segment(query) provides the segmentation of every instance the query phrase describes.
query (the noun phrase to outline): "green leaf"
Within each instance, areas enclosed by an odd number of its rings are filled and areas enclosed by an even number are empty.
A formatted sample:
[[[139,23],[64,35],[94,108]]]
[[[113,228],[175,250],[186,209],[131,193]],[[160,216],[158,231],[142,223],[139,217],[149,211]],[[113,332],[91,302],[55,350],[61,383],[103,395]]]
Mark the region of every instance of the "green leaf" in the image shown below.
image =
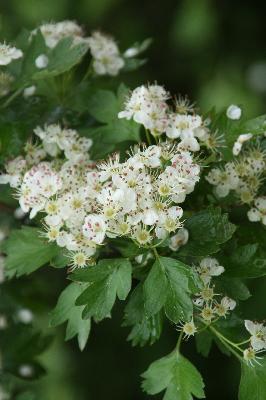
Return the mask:
[[[59,298],[56,306],[51,313],[50,325],[53,327],[57,326],[67,321],[66,335],[65,339],[68,340],[72,339],[73,337],[77,335],[79,346],[82,351],[85,346],[89,336],[91,324],[90,319],[82,320],[82,313],[85,306],[76,306],[75,303],[77,298],[82,292],[85,288],[86,284],[71,283],[64,289]]]
[[[222,259],[223,262],[226,267],[225,276],[239,278],[254,278],[266,275],[265,251],[263,247],[256,244],[238,245],[238,243],[235,243],[235,247],[233,249],[229,248],[229,253],[227,250],[228,255],[224,255]]]
[[[164,305],[167,297],[168,283],[164,264],[157,258],[151,269],[144,283],[143,290],[144,288],[145,307],[147,315],[150,316],[155,314],[159,312]]]
[[[133,347],[137,345],[143,346],[147,343],[152,344],[160,337],[162,329],[162,313],[156,314],[150,317],[147,317],[144,304],[143,286],[140,282],[133,291],[130,296],[128,303],[125,308],[125,312],[124,317],[123,326],[128,326],[133,327],[128,337],[128,338],[132,343]]]
[[[30,81],[35,73],[39,71],[35,64],[35,61],[38,56],[42,54],[47,55],[48,49],[46,45],[43,37],[40,31],[37,31],[36,35],[31,36],[29,47],[26,49],[24,57],[22,59],[22,64],[21,69],[20,80],[26,83]]]
[[[193,276],[190,271],[189,268],[179,261],[164,257],[162,261],[166,267],[167,275],[169,284],[168,289],[167,300],[165,306],[165,311],[168,318],[175,323],[178,323],[180,320],[187,321],[192,317],[193,307],[191,297],[190,295],[191,291],[189,287],[189,282],[192,282],[193,291],[195,291]]]
[[[263,115],[262,115],[253,119],[251,119],[242,123],[240,128],[242,132],[240,133],[251,133],[254,135],[259,135],[264,134],[264,133],[266,129],[266,114],[265,114]]]
[[[235,231],[236,226],[229,222],[227,214],[222,214],[220,208],[213,208],[211,207],[207,209],[194,214],[194,215],[186,220],[185,227],[189,232],[189,241],[179,252],[180,255],[199,256],[206,256],[218,252],[221,245],[230,239]]]
[[[39,230],[38,228],[29,227],[23,226],[22,229],[16,230],[18,229],[13,230],[4,245],[4,251],[7,256],[5,260],[5,268],[7,276],[12,277],[16,275],[18,277],[25,274],[29,274],[51,261],[58,253],[59,249],[55,244],[48,242],[40,237]]]
[[[194,275],[191,268],[179,261],[171,258],[163,257],[158,257],[152,267],[144,283],[144,287],[145,308],[148,317],[159,312],[162,308],[164,306],[167,317],[172,321],[176,323],[181,320],[186,320],[191,319],[193,307],[190,295],[191,292],[195,292],[197,288],[195,284]]]
[[[102,260],[94,267],[90,267],[72,274],[71,279],[90,283],[88,287],[81,293],[76,302],[77,305],[84,305],[86,306],[83,312],[83,316],[89,317],[93,317],[97,320],[101,320],[109,316],[117,296],[121,300],[125,300],[131,288],[131,282],[132,268],[129,260],[120,258],[122,259],[114,259]]]
[[[47,52],[47,56],[49,61],[47,67],[41,71],[39,70],[33,74],[32,78],[37,80],[55,76],[59,75],[69,70],[79,63],[88,50],[88,44],[85,42],[75,44],[72,37],[66,37],[59,41],[59,43],[52,49]]]
[[[120,111],[117,98],[113,92],[106,90],[99,90],[92,94],[88,99],[88,110],[91,115],[98,121],[103,123],[107,123],[117,118],[118,111]]]
[[[127,262],[123,262],[121,266],[117,269],[116,273],[117,287],[117,295],[120,301],[121,300],[125,300],[127,297],[131,289],[132,271],[132,267],[130,261],[125,261]]]
[[[215,286],[217,291],[218,292],[228,296],[232,298],[241,300],[243,301],[248,299],[251,295],[250,291],[246,285],[241,279],[224,276],[221,276],[217,281]]]
[[[27,128],[21,123],[0,122],[0,162],[3,163],[9,158],[11,159],[20,154],[23,145],[29,134]],[[3,190],[2,184],[0,189]]]
[[[110,316],[111,311],[116,299],[116,286],[115,273],[112,273],[106,278],[102,280],[93,282],[89,286],[78,298],[75,305],[86,305],[83,313],[84,318],[93,317],[98,321]]]
[[[91,94],[88,99],[88,109],[90,113],[95,119],[103,124],[103,125],[87,129],[85,133],[88,137],[92,138],[95,144],[92,148],[92,153],[96,152],[95,151],[94,147],[101,142],[101,146],[105,145],[109,146],[127,141],[140,141],[140,125],[131,120],[119,119],[118,114],[124,107],[123,103],[128,92],[128,89],[123,84],[118,87],[117,95],[110,91],[104,90],[99,90]]]
[[[205,397],[204,392],[204,384],[201,376],[197,369],[185,358],[182,355],[175,351],[167,356],[160,359],[152,363],[146,372],[142,376],[144,379],[142,387],[145,392],[153,395],[159,393],[164,390],[166,390],[163,400],[192,400],[194,395],[197,398],[201,399]]]
[[[250,366],[242,362],[241,369],[241,378],[239,390],[239,400],[264,400],[266,397],[266,357],[263,357],[263,359],[258,361],[260,365],[256,364],[254,366]]]

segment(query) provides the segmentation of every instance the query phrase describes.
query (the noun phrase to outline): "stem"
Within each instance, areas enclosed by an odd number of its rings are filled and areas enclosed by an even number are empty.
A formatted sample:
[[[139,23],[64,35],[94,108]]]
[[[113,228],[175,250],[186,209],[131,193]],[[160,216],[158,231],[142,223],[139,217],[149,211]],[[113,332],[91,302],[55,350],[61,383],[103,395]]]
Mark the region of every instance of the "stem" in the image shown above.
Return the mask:
[[[246,344],[250,342],[250,339],[248,339],[246,340],[235,344],[238,346],[240,346]]]
[[[15,98],[19,96],[24,89],[24,87],[18,89],[10,96],[9,96],[7,100],[2,104],[2,108],[6,108]]]
[[[159,255],[157,251],[156,247],[153,247],[152,249],[156,258],[159,258]]]
[[[207,327],[215,334],[229,351],[236,356],[237,359],[242,363],[243,361],[240,355],[235,351],[233,347],[237,348],[240,351],[244,351],[241,349],[239,349],[237,345],[232,342],[223,335],[213,327],[211,326]]]
[[[182,340],[183,335],[183,331],[181,331],[179,336],[178,339],[175,350],[178,352],[179,352]]]
[[[231,341],[215,329],[214,327],[210,326],[210,328],[215,334],[216,332],[216,335],[220,337],[230,345],[240,351],[244,351],[241,349],[240,349],[238,345]]]
[[[145,132],[147,141],[150,146],[152,144],[151,141],[150,135],[148,130],[145,128]]]

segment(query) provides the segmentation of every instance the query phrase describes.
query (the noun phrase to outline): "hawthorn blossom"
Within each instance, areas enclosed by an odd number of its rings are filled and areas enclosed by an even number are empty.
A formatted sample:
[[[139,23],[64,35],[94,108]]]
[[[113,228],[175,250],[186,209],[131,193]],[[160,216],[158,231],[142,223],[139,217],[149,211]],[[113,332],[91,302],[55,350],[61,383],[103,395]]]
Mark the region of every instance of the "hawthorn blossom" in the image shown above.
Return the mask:
[[[234,309],[236,306],[236,301],[226,296],[222,298],[220,303],[217,303],[215,306],[215,312],[220,316],[226,316],[229,310],[230,311],[234,310]]]
[[[251,335],[250,339],[250,343],[252,347],[255,351],[264,350],[266,350],[266,327],[261,323],[256,323],[249,320],[245,320],[245,326],[247,330]]]
[[[180,145],[187,149],[191,151],[198,151],[200,148],[199,144],[197,140],[194,136],[194,130],[200,127],[202,123],[202,120],[200,116],[177,114],[173,113],[169,115],[168,124],[166,131],[166,136],[171,139],[181,138],[181,142]]]
[[[2,173],[0,176],[0,184],[8,184],[13,188],[17,188],[21,183],[24,172],[26,172],[27,164],[26,160],[21,156],[18,156],[18,157],[14,159],[7,162],[5,166],[6,172],[7,173]]]
[[[97,75],[107,75],[116,76],[123,67],[125,63],[124,60],[120,54],[119,49],[116,43],[112,37],[105,35],[100,32],[96,31],[87,39],[91,52],[93,59],[93,69]]]
[[[47,67],[49,63],[49,58],[44,54],[40,54],[35,60],[35,64],[38,69],[43,69]]]
[[[23,213],[30,212],[30,219],[38,213],[42,213],[43,230],[41,235],[50,242],[54,242],[65,250],[69,256],[71,268],[75,268],[93,264],[93,257],[99,245],[103,244],[106,237],[126,237],[145,247],[150,245],[153,241],[161,241],[167,239],[182,227],[183,210],[179,205],[194,188],[199,179],[200,167],[194,162],[192,154],[168,143],[149,146],[137,146],[131,150],[126,159],[121,162],[118,153],[97,165],[90,160],[88,152],[92,142],[84,137],[80,137],[76,131],[56,125],[47,125],[42,128],[38,126],[34,131],[39,141],[33,145],[30,141],[24,146],[25,159],[21,157],[8,163],[2,181],[9,182],[16,187],[19,203]],[[177,237],[173,236],[172,243],[177,244]],[[156,88],[152,95],[157,96]]]
[[[168,120],[167,112],[168,108],[166,101],[169,97],[168,93],[162,86],[155,84],[147,86],[143,85],[135,89],[125,103],[125,109],[118,114],[118,118],[132,119],[136,122],[143,125],[146,129],[150,130],[152,134],[159,135],[166,131]]]
[[[247,214],[248,218],[251,222],[256,222],[260,221],[264,224],[262,225],[266,225],[266,196],[262,196],[264,197],[259,197],[255,199],[254,204],[255,207],[251,208],[248,212]]]
[[[240,152],[244,143],[247,141],[249,141],[253,136],[253,134],[249,133],[245,134],[240,134],[233,146],[233,155],[235,155],[237,156]]]
[[[23,92],[23,97],[26,98],[30,97],[34,95],[36,91],[36,87],[35,85],[31,85],[33,86],[26,87]]]
[[[191,321],[183,323],[180,324],[179,329],[180,330],[184,333],[184,337],[187,338],[194,336],[197,331],[197,327],[196,327],[194,322],[192,318]]]
[[[23,52],[21,50],[6,44],[7,43],[0,43],[0,66],[8,65],[10,63],[14,60],[21,58],[23,56]]]
[[[54,195],[61,189],[62,183],[61,179],[57,173],[53,170],[48,162],[42,162],[36,166],[34,166],[24,175],[22,183],[19,192],[20,196],[19,201],[20,206],[25,213],[31,210],[30,214],[30,218],[32,218],[42,209],[43,209],[47,199]]]
[[[215,185],[215,190],[216,194],[220,197],[224,197],[228,195],[230,191],[237,188],[239,181],[239,177],[236,171],[233,163],[227,163],[224,169],[218,168],[216,168],[212,169],[206,177],[206,179],[210,184]]]
[[[34,317],[32,311],[28,309],[24,308],[23,308],[19,310],[18,310],[16,314],[16,319],[17,317],[18,321],[24,324],[30,324],[33,320]]]
[[[229,119],[236,120],[240,119],[242,112],[241,108],[236,105],[232,104],[227,109],[226,114]]]
[[[83,228],[83,232],[84,236],[88,238],[91,241],[97,244],[101,244],[104,241],[106,229],[106,225],[105,218],[99,215],[91,214],[86,217],[84,223]]]
[[[208,284],[211,280],[212,277],[221,275],[224,271],[224,267],[220,265],[217,259],[209,257],[205,257],[207,258],[202,259],[199,266],[197,270],[201,278],[205,284]]]
[[[53,124],[49,125],[45,125],[44,128],[38,127],[33,131],[42,141],[43,146],[46,152],[53,157],[57,156],[62,150],[66,158],[72,161],[77,161],[81,159],[87,153],[90,148],[92,144],[92,140],[88,138],[82,137],[78,135],[77,131],[70,129],[63,128],[57,124]]]
[[[162,240],[168,237],[170,233],[175,232],[182,225],[181,221],[183,210],[177,203],[184,200],[187,194],[191,192],[199,178],[200,169],[193,161],[192,156],[187,152],[180,151],[176,148],[172,151],[168,166],[163,166],[164,145],[146,147],[137,147],[124,162],[120,162],[118,156],[98,165],[100,176],[97,185],[97,190],[93,197],[95,204],[91,207],[97,211],[97,215],[104,223],[100,224],[102,235],[99,242],[103,242],[105,230],[108,237],[127,236],[134,239],[141,245],[145,245],[149,243],[155,238]],[[84,233],[93,240],[96,229],[87,227]],[[90,179],[94,176],[97,180],[97,174],[88,173]],[[95,212],[86,216],[95,219]]]

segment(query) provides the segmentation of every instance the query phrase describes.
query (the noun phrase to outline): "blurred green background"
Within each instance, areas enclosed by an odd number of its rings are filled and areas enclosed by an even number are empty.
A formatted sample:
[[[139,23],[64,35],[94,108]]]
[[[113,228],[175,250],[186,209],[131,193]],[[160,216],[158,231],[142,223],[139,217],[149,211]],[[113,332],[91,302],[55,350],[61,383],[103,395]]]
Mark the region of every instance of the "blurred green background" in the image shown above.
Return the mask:
[[[161,1],[147,0],[0,0],[0,37],[8,41],[14,39],[22,27],[32,29],[42,22],[54,20],[73,19],[83,25],[87,33],[95,29],[100,29],[115,36],[121,49],[125,49],[135,42],[151,36],[154,40],[147,54],[149,62],[137,72],[123,75],[121,79],[132,88],[144,82],[157,82],[164,85],[173,93],[187,94],[204,111],[215,105],[220,108],[232,103],[241,104],[249,117],[265,113],[266,105],[266,85],[265,2],[256,1],[250,2],[226,0],[221,1],[201,0],[167,0]],[[58,333],[52,347],[42,358],[48,370],[48,375],[36,384],[40,400],[103,400],[107,399],[122,400],[139,400],[149,398],[141,393],[139,376],[153,360],[171,351],[175,343],[177,334],[173,326],[167,326],[160,341],[151,347],[132,349],[126,338],[129,330],[120,327],[122,319],[122,308],[118,304],[112,319],[94,326],[89,342],[84,352],[80,353],[75,342],[63,344],[63,331]],[[207,385],[207,400],[236,400],[239,372],[237,364],[213,349],[208,361],[196,355],[193,340],[184,345],[184,353],[196,364],[203,375]],[[59,294],[66,282],[64,271],[46,271],[35,273],[35,279],[42,280],[42,296],[49,289],[49,307],[53,307]],[[265,280],[261,279],[259,283],[254,284],[254,297],[246,303],[246,314],[251,318],[263,318],[265,310],[259,315],[253,304],[258,304],[265,295]],[[47,331],[47,309],[37,323]]]

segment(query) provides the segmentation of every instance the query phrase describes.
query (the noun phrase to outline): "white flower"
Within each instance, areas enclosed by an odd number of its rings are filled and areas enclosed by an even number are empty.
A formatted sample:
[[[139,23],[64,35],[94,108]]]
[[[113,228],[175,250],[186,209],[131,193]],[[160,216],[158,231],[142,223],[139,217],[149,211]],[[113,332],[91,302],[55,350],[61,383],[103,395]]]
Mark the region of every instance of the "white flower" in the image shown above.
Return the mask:
[[[47,67],[49,62],[49,61],[48,57],[44,54],[42,54],[38,56],[35,60],[35,64],[38,69],[43,69]]]
[[[266,196],[262,196],[255,199],[254,203],[255,207],[248,211],[247,215],[249,220],[252,222],[254,222],[261,221],[265,226],[266,224]]]
[[[19,309],[17,313],[17,317],[18,321],[19,321],[25,324],[30,324],[32,322],[33,318],[33,313],[28,309]]]
[[[221,317],[225,317],[228,312],[228,311],[232,311],[236,306],[236,301],[226,296],[222,298],[221,303],[216,304],[215,307],[215,312]]]
[[[19,366],[18,371],[19,375],[24,378],[28,378],[32,377],[32,376],[34,372],[33,367],[31,365],[27,364],[23,364]]]
[[[246,133],[248,134],[243,134],[239,135],[239,136],[237,140],[239,143],[243,144],[245,142],[250,140],[253,136],[253,134],[251,133]]]
[[[205,284],[208,284],[213,276],[217,276],[221,275],[224,271],[224,267],[220,265],[217,259],[209,257],[202,259],[199,266],[197,270],[199,273],[201,278]]]
[[[243,357],[246,362],[252,366],[253,366],[253,362],[255,362],[259,364],[259,363],[256,359],[256,351],[252,348],[248,348],[243,351]]]
[[[54,195],[61,189],[62,185],[62,181],[58,174],[53,171],[50,164],[47,162],[41,162],[38,166],[34,166],[25,174],[19,191],[20,195],[19,200],[20,206],[24,212],[28,212],[31,208],[30,218],[33,218],[40,210],[44,208],[46,199]]]
[[[34,95],[36,91],[36,87],[37,86],[33,85],[31,86],[30,86],[24,89],[23,93],[23,97],[26,98],[30,97]]]
[[[231,190],[236,189],[239,183],[239,177],[236,171],[234,164],[230,163],[226,163],[224,171],[223,169],[216,168],[212,169],[206,177],[206,180],[211,184],[216,186],[215,190],[216,194],[220,197],[224,197],[228,195],[230,191]]]
[[[91,241],[97,244],[101,244],[104,240],[106,231],[106,223],[104,217],[94,214],[93,214],[86,216],[83,227],[83,235]]]
[[[14,47],[12,47],[4,43],[3,43],[1,44],[0,45],[0,65],[7,65],[13,60],[21,58],[23,55],[22,51]]]
[[[234,144],[233,147],[233,153],[234,155],[238,155],[240,152],[244,143],[245,142],[249,140],[253,137],[253,134],[249,133],[247,134],[243,134],[239,135],[238,139],[237,140]]]
[[[187,229],[183,228],[182,228],[178,230],[178,233],[170,238],[169,248],[174,251],[177,251],[179,248],[187,243],[189,237],[189,233]]]
[[[63,128],[57,124],[53,124],[49,125],[45,125],[44,128],[39,127],[35,128],[34,132],[42,141],[44,149],[47,153],[53,157],[57,156],[61,152],[59,151],[64,151],[65,157],[74,162],[78,162],[88,157],[88,151],[92,144],[92,140],[89,138],[79,136],[76,130],[69,129]]]
[[[240,119],[242,112],[241,108],[240,108],[236,105],[231,104],[227,109],[226,114],[229,119],[236,120]]]
[[[136,47],[130,47],[132,48],[128,48],[123,54],[124,57],[127,58],[131,58],[137,56],[139,53],[139,49]]]
[[[223,297],[221,301],[222,306],[227,309],[231,311],[232,310],[236,307],[236,303],[235,300],[232,299],[226,296],[227,297]]]
[[[188,137],[194,136],[193,132],[194,130],[195,129],[200,127],[202,123],[202,120],[200,116],[177,114],[171,114],[169,117],[168,128],[167,126],[166,133],[167,137],[171,138],[172,139],[182,137],[180,138],[184,140]]]
[[[117,45],[114,40],[110,37],[103,34],[99,32],[95,32],[86,40],[88,41],[93,59],[93,67],[96,74],[101,75],[107,75],[116,76],[119,72],[124,66],[125,62],[121,56]]]
[[[166,102],[169,96],[169,95],[162,86],[154,84],[154,85],[136,87],[126,102],[124,111],[119,112],[118,117],[121,118],[131,119],[140,124],[144,125],[145,128],[150,130],[153,135],[159,135],[166,131],[167,123],[167,112],[168,106]]]
[[[190,336],[194,336],[197,331],[197,329],[194,323],[193,319],[189,322],[187,322],[183,324],[182,329],[184,333],[185,337],[185,338],[189,338]]]
[[[241,151],[242,147],[242,143],[241,143],[237,141],[236,141],[233,146],[233,151],[232,149],[233,155],[237,156]]]
[[[263,324],[259,323],[255,323],[249,320],[245,320],[245,326],[248,331],[251,335],[250,341],[252,348],[256,351],[263,350],[261,349],[266,349],[266,328]]]
[[[6,172],[8,173],[4,174],[0,174],[0,184],[6,184],[8,183],[12,188],[16,188],[21,184],[22,178],[27,166],[26,160],[25,160],[20,156],[16,158],[7,162],[5,166]]]

